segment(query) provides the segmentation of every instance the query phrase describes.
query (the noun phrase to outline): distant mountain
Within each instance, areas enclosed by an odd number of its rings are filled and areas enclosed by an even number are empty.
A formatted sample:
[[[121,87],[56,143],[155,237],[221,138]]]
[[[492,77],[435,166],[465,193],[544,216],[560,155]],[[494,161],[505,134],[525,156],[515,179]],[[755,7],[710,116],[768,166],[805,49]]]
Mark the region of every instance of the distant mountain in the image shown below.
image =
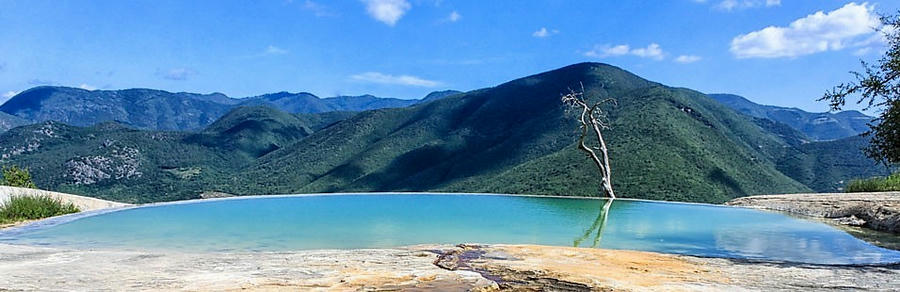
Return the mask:
[[[708,94],[708,96],[742,113],[756,117],[769,119],[786,124],[799,131],[811,138],[818,141],[839,139],[859,135],[870,128],[866,125],[874,118],[857,111],[845,111],[834,113],[811,113],[799,109],[756,104],[741,96],[730,94]]]
[[[173,93],[159,90],[141,89],[133,89],[109,91],[105,90],[90,91],[76,88],[43,86],[30,89],[18,94],[1,106],[0,111],[34,122],[55,121],[78,126],[88,126],[103,122],[118,121],[140,128],[170,130],[202,129],[235,107],[224,102],[231,100],[221,94],[204,95],[188,93]]]
[[[0,133],[4,132],[12,128],[28,124],[29,122],[26,120],[0,111]]]
[[[393,107],[405,107],[421,101],[390,98],[382,98],[369,95],[320,98],[308,93],[294,93],[282,92],[241,99],[231,98],[219,93],[209,94],[177,93],[149,89],[97,90],[90,91],[76,88],[43,86],[27,90],[15,96],[0,107],[0,111],[16,116],[31,122],[56,121],[78,126],[88,126],[104,122],[115,121],[143,129],[164,130],[201,130],[236,107],[258,105],[271,107],[291,113],[314,113],[334,111],[357,111]]]
[[[721,203],[735,197],[757,194],[837,190],[846,179],[885,173],[859,151],[865,140],[845,139],[826,142],[808,142],[805,135],[780,122],[741,114],[697,91],[663,86],[607,64],[582,63],[511,81],[491,88],[455,94],[406,107],[377,109],[354,113],[288,114],[271,108],[244,107],[233,110],[199,133],[188,133],[135,130],[111,122],[90,127],[74,127],[52,122],[16,128],[0,135],[0,164],[15,164],[30,168],[39,187],[129,202],[146,202],[193,198],[206,191],[219,191],[238,195],[358,191],[426,191],[481,192],[550,195],[598,195],[597,171],[575,147],[577,125],[573,115],[559,102],[559,94],[582,83],[592,99],[615,97],[619,106],[608,108],[611,129],[605,134],[610,147],[614,186],[622,197]]]

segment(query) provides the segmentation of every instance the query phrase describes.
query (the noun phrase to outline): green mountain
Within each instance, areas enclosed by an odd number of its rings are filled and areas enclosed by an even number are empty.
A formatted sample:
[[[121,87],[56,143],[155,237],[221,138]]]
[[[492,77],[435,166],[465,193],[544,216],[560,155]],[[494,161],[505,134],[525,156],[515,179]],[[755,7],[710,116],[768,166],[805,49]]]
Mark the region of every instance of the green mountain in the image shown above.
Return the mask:
[[[199,175],[208,176],[249,165],[249,161],[242,161],[240,156],[185,141],[191,134],[176,132],[164,132],[135,130],[113,121],[89,127],[75,127],[51,121],[15,128],[0,135],[0,165],[14,164],[29,168],[38,186],[48,189],[130,202],[144,202],[174,200],[197,196],[199,194],[185,195],[184,189],[204,189],[197,179]]]
[[[329,112],[316,115],[294,115],[268,107],[257,106],[253,107],[240,107],[227,114],[211,125],[201,133],[193,136],[189,141],[199,143],[206,146],[240,153],[255,158],[262,156],[272,151],[288,146],[294,142],[328,125],[351,116],[353,112]]]
[[[885,176],[890,174],[891,170],[866,157],[862,150],[868,145],[868,138],[854,136],[843,139],[803,144],[794,151],[779,158],[777,164],[779,170],[818,192],[827,192],[842,191],[844,186],[850,179],[867,178],[877,176]]]
[[[195,198],[207,190],[241,195],[349,191],[435,191],[508,193],[550,195],[598,195],[596,170],[575,147],[578,129],[574,114],[559,102],[560,94],[583,84],[591,99],[615,98],[619,105],[607,108],[612,129],[604,133],[610,146],[614,186],[622,197],[705,202],[721,202],[744,195],[835,189],[840,181],[880,171],[858,150],[863,140],[851,139],[809,143],[809,138],[785,124],[741,114],[694,90],[664,86],[641,78],[614,66],[594,63],[581,63],[472,92],[450,94],[408,107],[371,110],[358,113],[337,112],[292,115],[267,107],[243,107],[233,110],[199,133],[132,130],[119,124],[104,124],[91,127],[73,127],[53,122],[17,128],[0,135],[0,164],[17,164],[32,169],[39,187],[132,202],[143,202]]]
[[[88,127],[77,127],[51,121],[15,128],[0,135],[0,165],[14,164],[29,168],[37,184],[43,188],[115,200],[133,202],[152,202],[196,198],[211,185],[225,181],[237,171],[254,163],[257,157],[267,151],[291,144],[311,133],[353,115],[347,112],[293,115],[265,107],[239,107],[200,133],[137,130],[117,122],[107,122]]]
[[[870,129],[867,124],[874,118],[857,111],[845,111],[834,113],[811,113],[799,109],[757,104],[752,102],[741,96],[730,94],[709,94],[710,97],[742,113],[755,117],[769,119],[786,124],[817,141],[832,140],[856,136]]]
[[[231,98],[219,93],[210,94],[174,93],[159,90],[143,89],[111,90],[85,90],[76,88],[41,86],[24,91],[0,106],[0,111],[32,122],[55,121],[78,126],[89,126],[104,122],[114,121],[142,129],[167,130],[201,130],[215,121],[236,107],[257,105],[271,107],[291,113],[315,113],[335,111],[359,111],[382,108],[410,106],[421,101],[377,97],[369,95],[320,98],[308,93],[294,93],[282,92],[240,99]],[[5,119],[0,116],[0,124]]]

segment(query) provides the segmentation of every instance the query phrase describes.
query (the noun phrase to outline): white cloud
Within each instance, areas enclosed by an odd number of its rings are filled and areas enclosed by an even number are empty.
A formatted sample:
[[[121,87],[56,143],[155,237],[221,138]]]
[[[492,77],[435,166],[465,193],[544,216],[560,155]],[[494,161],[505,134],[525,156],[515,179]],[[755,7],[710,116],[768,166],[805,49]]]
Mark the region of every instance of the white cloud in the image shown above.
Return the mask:
[[[601,46],[597,45],[591,50],[584,53],[585,56],[598,58],[615,57],[615,56],[632,55],[644,58],[648,58],[656,60],[664,60],[665,54],[662,50],[659,45],[655,43],[652,43],[644,48],[632,48],[628,45],[621,45],[613,46],[605,45]]]
[[[648,47],[644,48],[632,49],[631,54],[641,57],[646,58],[650,58],[658,60],[662,60],[664,56],[662,51],[659,45],[655,43],[651,43]]]
[[[781,0],[723,0],[713,7],[719,10],[727,11],[731,11],[741,9],[745,9],[759,7],[772,7],[781,5]]]
[[[398,85],[424,87],[435,87],[440,85],[441,83],[437,81],[427,80],[419,77],[408,75],[395,75],[385,74],[378,72],[368,72],[354,75],[353,74],[350,78],[354,80],[366,82],[382,84]]]
[[[290,52],[286,50],[272,45],[270,45],[264,50],[263,55],[283,55],[288,53]]]
[[[176,80],[180,81],[182,80],[186,80],[190,77],[197,74],[194,70],[187,68],[173,68],[166,71],[159,71],[156,73],[166,79],[172,80]]]
[[[692,55],[680,55],[674,59],[675,62],[685,64],[696,62],[701,60],[702,59],[700,56]]]
[[[91,91],[96,90],[97,88],[93,86],[83,83],[79,85],[78,88]]]
[[[447,18],[448,21],[451,22],[455,22],[461,19],[462,16],[456,11],[454,11],[450,13],[450,14]]]
[[[361,0],[365,3],[368,14],[376,20],[384,23],[390,26],[394,26],[399,19],[409,10],[411,9],[411,4],[405,0]]]
[[[548,37],[555,34],[559,33],[559,31],[555,29],[548,29],[545,27],[541,27],[540,29],[532,33],[532,37],[543,38]]]
[[[767,58],[794,57],[828,51],[840,50],[848,46],[862,46],[865,41],[860,41],[860,37],[871,37],[879,31],[875,28],[880,26],[879,18],[874,12],[874,6],[865,3],[859,4],[852,2],[840,8],[827,13],[820,11],[794,21],[786,27],[769,26],[761,30],[739,35],[732,39],[730,50],[737,58]]]

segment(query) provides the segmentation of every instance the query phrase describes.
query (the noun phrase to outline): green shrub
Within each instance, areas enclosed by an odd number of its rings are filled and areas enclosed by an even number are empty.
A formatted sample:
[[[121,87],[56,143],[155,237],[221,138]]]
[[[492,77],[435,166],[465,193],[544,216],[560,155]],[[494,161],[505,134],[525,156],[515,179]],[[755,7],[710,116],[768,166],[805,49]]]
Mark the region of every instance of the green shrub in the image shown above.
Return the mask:
[[[16,166],[9,167],[3,167],[2,172],[2,178],[0,178],[0,185],[11,186],[16,187],[31,188],[35,189],[37,188],[32,179],[30,173],[27,169],[20,168]]]
[[[0,206],[0,222],[13,222],[27,220],[33,220],[68,214],[81,211],[73,204],[69,203],[63,203],[59,200],[48,196],[13,196],[8,201],[4,202]]]
[[[877,177],[866,179],[851,180],[846,187],[846,192],[870,192],[893,191],[900,191],[900,171],[887,177]]]

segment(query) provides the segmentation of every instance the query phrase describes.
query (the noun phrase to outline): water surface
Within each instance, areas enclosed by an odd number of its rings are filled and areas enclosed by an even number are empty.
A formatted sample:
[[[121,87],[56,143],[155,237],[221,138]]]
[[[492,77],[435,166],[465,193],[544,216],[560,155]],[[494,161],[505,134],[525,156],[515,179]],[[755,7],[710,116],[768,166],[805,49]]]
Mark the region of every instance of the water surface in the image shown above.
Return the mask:
[[[122,210],[44,227],[29,227],[0,232],[0,241],[5,243],[97,248],[180,250],[191,251],[279,251],[309,249],[383,248],[427,243],[452,244],[467,242],[487,243],[534,244],[641,250],[702,256],[727,257],[828,264],[867,264],[900,262],[900,252],[873,246],[846,233],[821,223],[794,218],[778,213],[720,206],[623,200],[616,200],[609,206],[605,200],[503,196],[382,194],[378,195],[303,196],[262,197],[207,201],[184,204],[166,204]]]

